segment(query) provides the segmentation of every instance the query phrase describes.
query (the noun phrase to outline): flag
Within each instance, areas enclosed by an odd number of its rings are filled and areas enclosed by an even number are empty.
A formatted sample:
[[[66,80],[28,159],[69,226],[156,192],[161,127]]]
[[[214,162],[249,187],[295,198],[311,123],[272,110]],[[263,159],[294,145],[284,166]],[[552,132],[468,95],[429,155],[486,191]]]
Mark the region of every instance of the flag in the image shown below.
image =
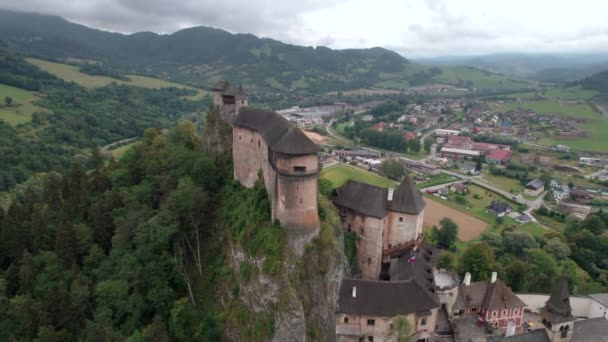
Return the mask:
[[[413,264],[415,261],[416,256],[414,255],[408,259],[408,262],[411,264]]]

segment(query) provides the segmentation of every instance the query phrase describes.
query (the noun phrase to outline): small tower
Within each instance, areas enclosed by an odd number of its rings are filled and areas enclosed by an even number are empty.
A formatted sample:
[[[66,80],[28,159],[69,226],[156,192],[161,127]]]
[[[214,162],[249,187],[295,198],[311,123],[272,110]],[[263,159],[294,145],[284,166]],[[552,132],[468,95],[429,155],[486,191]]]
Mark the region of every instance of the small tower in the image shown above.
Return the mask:
[[[218,107],[222,106],[223,103],[222,98],[222,93],[230,86],[228,82],[226,81],[219,81],[213,86],[211,90],[212,92],[212,97],[214,106],[218,106]]]
[[[540,311],[540,315],[543,323],[546,327],[550,338],[552,342],[566,342],[571,341],[575,318],[573,317],[569,299],[569,290],[567,276],[562,275],[552,290],[550,297],[543,308]]]

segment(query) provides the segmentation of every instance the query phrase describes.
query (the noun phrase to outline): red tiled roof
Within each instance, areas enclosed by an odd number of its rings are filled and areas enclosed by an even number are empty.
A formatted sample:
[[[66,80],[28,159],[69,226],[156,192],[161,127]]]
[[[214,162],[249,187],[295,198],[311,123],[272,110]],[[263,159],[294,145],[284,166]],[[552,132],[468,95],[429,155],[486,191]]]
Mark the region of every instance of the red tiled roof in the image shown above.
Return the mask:
[[[510,159],[512,154],[511,151],[505,150],[500,150],[494,149],[496,150],[491,150],[487,158],[493,160],[497,160],[502,162],[506,162]]]

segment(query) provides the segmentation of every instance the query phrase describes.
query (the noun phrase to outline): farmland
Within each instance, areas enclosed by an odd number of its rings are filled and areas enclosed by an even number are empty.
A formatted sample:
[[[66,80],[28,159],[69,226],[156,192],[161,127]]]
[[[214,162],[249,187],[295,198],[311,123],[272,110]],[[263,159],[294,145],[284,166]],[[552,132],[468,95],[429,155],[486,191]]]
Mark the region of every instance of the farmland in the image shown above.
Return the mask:
[[[43,70],[67,81],[74,82],[87,88],[101,87],[113,83],[130,85],[145,88],[164,88],[173,87],[183,89],[193,89],[198,93],[190,98],[196,99],[204,97],[207,93],[202,90],[180,84],[167,81],[161,79],[137,75],[126,75],[130,80],[128,82],[104,76],[93,76],[80,72],[79,68],[75,66],[47,61],[33,58],[27,58],[28,62],[37,66]]]
[[[346,164],[340,164],[321,170],[320,177],[321,177],[330,181],[333,188],[337,188],[349,180],[353,180],[381,187],[390,188],[396,188],[397,183],[381,176]]]
[[[438,226],[441,220],[446,217],[450,218],[459,226],[458,239],[464,242],[467,242],[476,238],[488,227],[488,223],[459,210],[450,207],[431,198],[425,198],[426,206],[424,213],[424,222],[425,226]]]
[[[34,112],[43,112],[47,110],[37,106],[33,103],[40,98],[37,93],[10,86],[6,85],[0,84],[0,119],[1,119],[13,126],[20,124],[25,123],[30,121]],[[5,105],[4,99],[9,96],[12,100],[12,104],[9,106]]]

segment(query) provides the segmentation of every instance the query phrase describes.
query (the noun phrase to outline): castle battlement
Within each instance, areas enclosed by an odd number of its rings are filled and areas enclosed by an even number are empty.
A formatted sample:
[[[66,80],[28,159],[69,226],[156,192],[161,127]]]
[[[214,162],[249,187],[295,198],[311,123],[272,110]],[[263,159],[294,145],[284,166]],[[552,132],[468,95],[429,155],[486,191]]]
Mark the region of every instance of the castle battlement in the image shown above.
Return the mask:
[[[289,123],[286,119],[274,112],[248,107],[247,96],[242,87],[234,87],[225,82],[220,82],[213,87],[213,104],[218,107],[221,118],[232,125],[233,139],[233,162],[234,178],[247,188],[253,187],[258,179],[260,171],[271,203],[271,218],[278,221],[287,232],[289,244],[297,255],[303,255],[305,244],[318,234],[320,227],[317,204],[318,199],[317,180],[320,169],[318,153],[322,149],[313,142],[300,130]]]

